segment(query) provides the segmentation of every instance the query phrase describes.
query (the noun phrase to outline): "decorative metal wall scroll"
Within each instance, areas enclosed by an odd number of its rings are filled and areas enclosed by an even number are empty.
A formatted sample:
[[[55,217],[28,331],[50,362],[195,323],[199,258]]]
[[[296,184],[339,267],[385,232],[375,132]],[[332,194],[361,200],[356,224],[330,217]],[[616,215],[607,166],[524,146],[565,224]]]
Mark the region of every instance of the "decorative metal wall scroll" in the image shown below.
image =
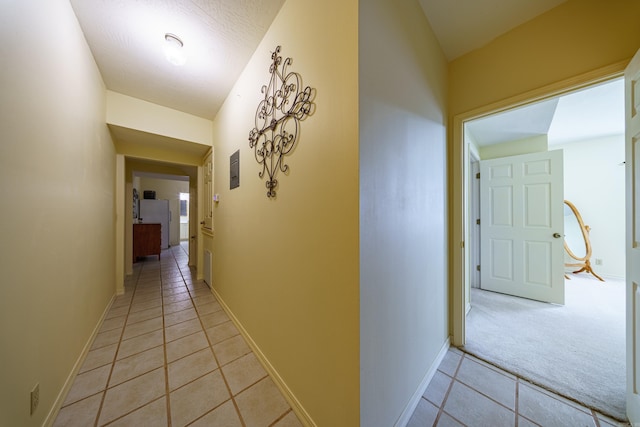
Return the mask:
[[[315,90],[308,86],[302,89],[302,79],[299,73],[287,70],[293,59],[287,58],[283,61],[279,54],[282,47],[277,46],[271,57],[272,61],[269,71],[271,75],[269,83],[263,86],[261,91],[264,95],[264,99],[259,102],[255,117],[255,127],[249,132],[249,144],[254,150],[256,160],[263,169],[258,174],[260,178],[269,175],[266,184],[268,197],[275,197],[278,182],[275,177],[279,169],[285,174],[290,167],[284,162],[284,156],[292,151],[298,139],[300,122],[313,112],[315,105],[313,101]]]

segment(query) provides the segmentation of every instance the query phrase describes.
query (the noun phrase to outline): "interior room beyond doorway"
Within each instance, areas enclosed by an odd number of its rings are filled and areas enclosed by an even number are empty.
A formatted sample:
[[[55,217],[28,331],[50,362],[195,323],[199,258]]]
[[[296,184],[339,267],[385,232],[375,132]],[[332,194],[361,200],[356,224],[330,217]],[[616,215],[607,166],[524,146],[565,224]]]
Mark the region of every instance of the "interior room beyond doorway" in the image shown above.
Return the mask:
[[[624,244],[624,201],[625,195],[624,166],[624,97],[622,79],[616,79],[580,91],[465,124],[465,145],[470,159],[467,165],[471,169],[473,160],[523,154],[532,151],[559,149],[563,151],[564,183],[564,198],[574,203],[591,229],[590,236],[593,247],[592,263],[595,271],[605,278],[606,282],[586,283],[582,273],[579,280],[567,283],[567,296],[572,292],[582,292],[582,297],[592,297],[602,291],[610,290],[610,295],[616,295],[617,287],[624,286],[625,263]],[[482,293],[476,266],[488,267],[482,264],[479,228],[475,231],[477,215],[473,201],[480,203],[482,195],[473,192],[475,173],[471,173],[465,184],[468,191],[468,206],[466,220],[469,232],[469,251],[466,280],[467,321],[466,348],[476,350],[487,343],[475,342],[481,335],[468,323],[473,321],[474,297],[479,306]],[[502,337],[501,345],[524,346],[523,338],[543,322],[533,320],[528,323],[528,331],[516,334],[506,329],[492,331]],[[577,351],[548,342],[541,331],[536,345],[556,354],[568,351]],[[624,314],[624,292],[620,307],[602,307],[606,298],[591,298],[597,306],[592,311],[615,309]],[[582,370],[597,372],[589,364],[602,364],[603,359],[596,357],[589,361],[584,357]],[[624,367],[624,337],[617,345],[622,349],[614,364]],[[615,335],[614,330],[624,330],[624,315],[607,335]],[[624,417],[624,409],[609,408],[608,413],[618,418]],[[520,304],[515,304],[513,310],[526,310],[521,305],[532,301],[525,300]],[[624,375],[619,385],[624,402]],[[609,340],[608,336],[591,336],[593,340]],[[527,315],[535,315],[540,310],[527,308]],[[564,328],[572,319],[566,319],[556,328]],[[573,304],[574,297],[567,299],[567,304]],[[602,108],[596,112],[591,105]],[[499,365],[500,360],[488,360]],[[498,294],[497,298],[508,297]],[[614,305],[620,302],[608,302]]]

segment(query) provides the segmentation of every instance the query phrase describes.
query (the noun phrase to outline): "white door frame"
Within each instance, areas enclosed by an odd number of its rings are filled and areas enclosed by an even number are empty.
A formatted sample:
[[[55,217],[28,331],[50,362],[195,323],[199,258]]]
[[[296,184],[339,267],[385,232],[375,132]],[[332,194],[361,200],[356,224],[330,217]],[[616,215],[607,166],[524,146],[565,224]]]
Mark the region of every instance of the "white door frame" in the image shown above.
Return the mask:
[[[464,144],[464,124],[469,121],[557,96],[569,92],[581,89],[616,78],[622,77],[628,61],[622,61],[606,67],[528,92],[454,116],[453,121],[451,150],[449,160],[449,220],[449,279],[451,300],[450,304],[451,322],[450,329],[452,346],[461,346],[465,345],[465,321],[467,293],[469,286],[469,272],[468,251],[465,247],[465,242],[469,240],[469,233],[467,209],[466,188],[469,178],[468,161],[469,157],[468,144]]]
[[[637,111],[638,99],[637,83],[640,66],[640,49],[631,61],[625,73],[625,154],[626,169],[625,174],[626,213],[626,242],[625,246],[626,256],[626,343],[627,389],[626,396],[627,408],[627,415],[632,425],[636,425],[640,419],[640,399],[639,384],[640,374],[638,364],[638,351],[640,347],[638,326],[639,300],[638,295],[639,291],[638,284],[640,273],[639,265],[640,251],[638,244],[639,225],[637,221],[638,213],[638,198],[637,177],[640,167],[637,163],[637,136],[640,132],[640,122]]]
[[[480,249],[481,243],[480,225],[477,222],[480,217],[480,178],[477,176],[480,172],[480,156],[474,146],[468,144],[469,156],[467,163],[468,167],[467,195],[468,211],[466,215],[468,227],[468,236],[465,247],[465,255],[468,262],[467,272],[469,277],[464,279],[468,282],[466,288],[466,312],[468,313],[471,307],[470,302],[470,290],[472,287],[481,288],[481,279],[478,267],[481,263],[481,253]]]

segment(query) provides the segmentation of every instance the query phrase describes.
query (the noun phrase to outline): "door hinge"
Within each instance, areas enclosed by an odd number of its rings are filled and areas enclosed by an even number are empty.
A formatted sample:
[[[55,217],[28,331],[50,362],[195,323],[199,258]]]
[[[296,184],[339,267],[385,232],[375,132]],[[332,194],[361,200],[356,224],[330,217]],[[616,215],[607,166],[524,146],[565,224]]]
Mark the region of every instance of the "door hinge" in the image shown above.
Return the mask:
[[[477,265],[476,268],[477,271],[480,271],[481,270],[481,266],[479,265]]]
[[[480,172],[476,173],[475,177],[477,178],[475,179],[480,179],[480,173],[478,173]]]
[[[476,222],[477,225],[480,225],[480,219],[477,219]]]

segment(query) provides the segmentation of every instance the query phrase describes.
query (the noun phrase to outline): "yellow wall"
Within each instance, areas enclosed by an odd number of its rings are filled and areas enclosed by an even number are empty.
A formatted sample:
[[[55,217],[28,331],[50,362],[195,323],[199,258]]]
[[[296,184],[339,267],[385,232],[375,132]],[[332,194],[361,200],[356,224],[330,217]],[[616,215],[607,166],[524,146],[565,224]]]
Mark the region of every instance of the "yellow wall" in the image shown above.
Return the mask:
[[[544,152],[548,150],[548,140],[547,135],[538,135],[532,137],[485,146],[479,148],[480,159],[484,160],[539,152]]]
[[[451,247],[450,281],[452,285],[452,310],[451,327],[454,344],[463,344],[463,319],[464,309],[463,280],[463,250],[460,244],[464,239],[462,226],[463,198],[462,125],[464,120],[536,98],[545,97],[560,91],[585,85],[621,72],[640,45],[640,26],[636,25],[640,12],[640,3],[636,0],[570,0],[497,38],[487,45],[449,63],[449,143],[450,233]]]
[[[127,128],[143,131],[148,133],[161,135],[181,140],[198,143],[211,146],[211,121],[199,117],[111,91],[107,91],[107,112],[106,119],[107,123]]]
[[[197,166],[201,165],[203,156],[210,149],[212,141],[212,121],[132,97],[111,91],[106,91],[106,110],[105,119],[111,132],[118,155],[126,158],[123,176],[118,176],[123,188],[122,202],[123,208],[116,213],[125,217],[122,223],[117,224],[119,233],[123,232],[122,238],[118,239],[116,257],[122,266],[118,271],[117,293],[124,292],[123,278],[119,277],[121,271],[128,275],[132,274],[132,203],[131,196],[133,188],[132,177],[134,170],[158,173],[181,174],[180,170],[185,171],[184,175],[190,175],[193,186],[197,187]],[[190,239],[190,265],[196,265],[196,250],[191,250],[197,246],[195,239]],[[196,235],[195,221],[190,222],[190,235]]]
[[[480,107],[622,61],[628,61],[640,46],[640,26],[636,23],[640,13],[640,3],[636,0],[570,0],[497,38],[486,46],[452,61],[449,69],[450,115],[454,115]]]
[[[21,0],[0,3],[0,37],[6,41],[0,48],[3,65],[0,69],[1,100],[0,105],[0,189],[3,206],[0,227],[0,361],[0,426],[42,426],[115,292],[115,234],[114,221],[115,151],[105,123],[105,87],[68,1]],[[29,413],[29,392],[36,383],[40,383],[40,405],[32,417]]]
[[[214,209],[213,268],[215,289],[312,420],[319,426],[354,426],[359,424],[358,225],[358,145],[357,2],[344,0],[314,1],[287,0],[214,121],[214,187],[221,199]],[[268,83],[271,52],[280,44],[282,57],[294,60],[289,69],[300,73],[304,84],[317,89],[315,114],[301,123],[299,144],[286,159],[291,171],[278,174],[277,198],[273,201],[266,196],[265,180],[257,176],[261,170],[248,143],[263,85]],[[229,191],[229,157],[240,149],[240,187]],[[211,242],[205,238],[204,248]]]

